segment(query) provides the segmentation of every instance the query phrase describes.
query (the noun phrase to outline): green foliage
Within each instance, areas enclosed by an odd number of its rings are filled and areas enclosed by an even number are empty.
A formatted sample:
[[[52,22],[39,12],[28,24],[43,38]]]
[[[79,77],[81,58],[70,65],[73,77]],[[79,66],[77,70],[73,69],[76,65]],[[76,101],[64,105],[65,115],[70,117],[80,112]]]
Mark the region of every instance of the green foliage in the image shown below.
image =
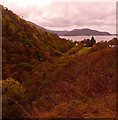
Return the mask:
[[[23,87],[18,81],[16,81],[12,78],[7,78],[7,79],[2,81],[3,91],[3,95],[7,96],[8,97],[20,99],[22,99],[24,96],[25,89]]]
[[[71,49],[68,51],[69,56],[70,55],[76,53],[81,49],[84,47],[82,43],[80,41],[77,46],[75,46]]]
[[[9,78],[0,82],[2,82],[2,93],[3,97],[2,95],[3,99],[3,117],[15,117],[20,115],[23,109],[23,106],[21,104],[25,97],[25,90],[23,86],[17,81],[16,82],[13,78]]]
[[[8,30],[13,32],[14,34],[16,32],[17,28],[13,23],[10,23],[9,26]]]
[[[83,48],[78,51],[78,55],[81,55],[86,53],[92,48],[90,47],[85,47]]]

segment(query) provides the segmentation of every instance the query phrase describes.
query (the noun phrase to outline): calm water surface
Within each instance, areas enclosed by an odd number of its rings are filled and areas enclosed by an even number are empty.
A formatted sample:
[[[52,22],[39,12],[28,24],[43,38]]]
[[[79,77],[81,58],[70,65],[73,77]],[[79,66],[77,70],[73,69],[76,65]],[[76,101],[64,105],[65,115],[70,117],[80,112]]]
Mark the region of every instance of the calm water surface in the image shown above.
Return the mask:
[[[80,41],[86,39],[91,39],[92,36],[60,36],[60,38],[63,38],[68,39],[74,41]],[[107,41],[112,40],[110,39],[117,37],[115,35],[113,36],[94,36],[95,40],[98,42],[103,41]]]

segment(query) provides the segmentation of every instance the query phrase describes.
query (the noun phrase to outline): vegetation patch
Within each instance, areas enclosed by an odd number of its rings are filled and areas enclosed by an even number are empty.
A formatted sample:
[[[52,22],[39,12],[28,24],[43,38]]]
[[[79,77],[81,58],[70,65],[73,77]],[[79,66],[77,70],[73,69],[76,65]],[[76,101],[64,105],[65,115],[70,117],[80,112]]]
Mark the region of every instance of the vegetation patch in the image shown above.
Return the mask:
[[[84,47],[77,52],[78,55],[82,55],[88,52],[92,47]]]

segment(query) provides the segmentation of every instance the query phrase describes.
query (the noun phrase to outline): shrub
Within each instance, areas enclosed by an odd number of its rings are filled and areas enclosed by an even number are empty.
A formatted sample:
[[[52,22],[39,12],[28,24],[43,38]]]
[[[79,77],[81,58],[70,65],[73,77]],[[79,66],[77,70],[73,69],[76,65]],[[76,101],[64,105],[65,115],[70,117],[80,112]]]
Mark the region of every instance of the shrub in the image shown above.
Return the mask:
[[[54,52],[55,57],[56,56],[61,56],[62,54],[60,51],[56,50]]]
[[[17,66],[23,69],[23,70],[30,71],[33,69],[33,65],[29,64],[30,63],[20,62]]]
[[[21,115],[21,113],[24,109],[22,105],[21,104],[25,97],[24,92],[25,94],[25,90],[21,84],[17,81],[16,81],[12,78],[8,78],[5,80],[1,81],[2,85],[2,89],[3,95],[2,93],[3,97],[3,117],[15,117]]]

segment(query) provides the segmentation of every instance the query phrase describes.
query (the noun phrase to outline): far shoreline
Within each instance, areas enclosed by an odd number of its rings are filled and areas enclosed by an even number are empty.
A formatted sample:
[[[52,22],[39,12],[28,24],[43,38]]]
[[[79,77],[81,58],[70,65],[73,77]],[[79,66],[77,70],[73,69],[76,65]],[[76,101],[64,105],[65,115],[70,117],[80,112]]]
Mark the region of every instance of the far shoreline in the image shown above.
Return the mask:
[[[105,35],[107,36],[103,35],[90,35],[86,36],[88,35],[82,36],[58,36],[61,38],[73,41],[80,41],[86,39],[91,39],[92,36],[95,38],[96,42],[104,41],[108,41],[114,38],[117,38],[117,35],[112,35],[114,34],[110,35]]]

